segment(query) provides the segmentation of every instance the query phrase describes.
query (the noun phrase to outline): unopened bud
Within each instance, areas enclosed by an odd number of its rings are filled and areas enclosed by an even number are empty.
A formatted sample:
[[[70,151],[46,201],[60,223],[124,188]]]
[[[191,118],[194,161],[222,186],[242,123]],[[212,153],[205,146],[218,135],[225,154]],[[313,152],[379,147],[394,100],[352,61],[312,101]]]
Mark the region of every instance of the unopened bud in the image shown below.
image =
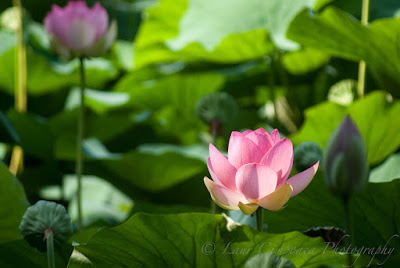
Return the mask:
[[[324,166],[325,172],[325,178],[328,185],[332,192],[343,197],[348,197],[354,193],[361,191],[368,182],[368,174],[367,155],[364,141],[357,127],[349,115],[347,115],[336,130],[332,134],[327,144],[326,149]]]

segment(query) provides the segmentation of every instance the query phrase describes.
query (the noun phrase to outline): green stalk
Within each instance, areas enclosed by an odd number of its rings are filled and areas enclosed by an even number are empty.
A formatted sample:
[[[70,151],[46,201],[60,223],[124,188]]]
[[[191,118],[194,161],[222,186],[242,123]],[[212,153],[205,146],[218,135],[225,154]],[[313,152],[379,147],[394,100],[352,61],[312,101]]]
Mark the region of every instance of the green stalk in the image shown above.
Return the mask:
[[[216,204],[212,198],[210,198],[211,203],[210,204],[210,213],[212,214],[216,214],[217,208]]]
[[[47,229],[45,232],[45,236],[47,248],[47,252],[48,268],[55,268],[55,264],[54,249],[54,234],[52,230],[51,229]]]
[[[83,153],[82,148],[84,132],[85,114],[85,104],[84,99],[85,81],[84,58],[80,57],[80,103],[78,121],[77,145],[76,160],[76,165],[77,187],[77,194],[78,216],[78,229],[82,228],[82,183],[83,161]]]
[[[257,230],[260,232],[264,231],[263,230],[263,209],[264,208],[260,207],[256,210],[256,216],[257,226]]]
[[[365,86],[366,66],[366,65],[365,61],[360,61],[359,65],[358,80],[358,84],[357,89],[358,97],[361,98],[364,96]],[[369,4],[369,0],[363,0],[362,3],[362,12],[361,23],[364,25],[368,24]]]
[[[351,221],[350,206],[350,197],[343,197],[343,201],[345,216],[345,224],[346,232],[349,236],[349,239],[347,239],[346,248],[352,245],[353,238],[352,237]],[[353,265],[352,254],[348,254],[348,267],[350,267]]]
[[[276,87],[275,74],[275,69],[274,71],[275,65],[275,54],[272,54],[270,58],[271,62],[270,63],[270,75],[269,75],[267,83],[269,87],[271,99],[272,100],[274,116],[273,120],[275,121],[277,120],[276,107],[275,103],[276,99],[275,89]]]

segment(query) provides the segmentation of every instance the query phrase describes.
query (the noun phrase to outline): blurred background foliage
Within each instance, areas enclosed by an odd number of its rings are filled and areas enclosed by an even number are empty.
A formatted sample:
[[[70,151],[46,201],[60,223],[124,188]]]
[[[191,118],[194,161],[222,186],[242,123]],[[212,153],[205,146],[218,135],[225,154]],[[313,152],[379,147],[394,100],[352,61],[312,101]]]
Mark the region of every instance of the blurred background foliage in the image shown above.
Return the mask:
[[[400,145],[400,89],[400,18],[400,2],[395,0],[370,0],[370,25],[364,27],[359,23],[361,0],[307,0],[255,1],[233,0],[139,0],[135,1],[103,0],[101,3],[118,23],[118,40],[104,57],[87,60],[87,129],[84,150],[85,155],[84,204],[87,226],[116,225],[137,212],[162,213],[208,211],[210,199],[202,179],[207,173],[208,142],[213,141],[209,126],[196,116],[195,109],[198,100],[209,93],[226,92],[234,97],[239,108],[236,118],[222,126],[222,136],[216,141],[222,150],[226,150],[230,131],[265,127],[268,131],[276,127],[296,145],[304,141],[314,141],[324,148],[329,135],[347,112],[353,117],[366,142],[371,173],[369,192],[356,200],[354,206],[366,208],[366,215],[375,208],[381,193],[392,193],[387,202],[395,201],[394,207],[400,207],[399,196],[393,189],[399,189],[398,149]],[[24,8],[24,41],[27,46],[27,64],[28,113],[22,114],[13,109],[15,34],[13,30],[15,19],[11,1],[0,1],[0,34],[0,158],[8,165],[12,146],[18,143],[25,152],[24,167],[18,176],[25,190],[27,201],[19,188],[14,189],[22,200],[14,213],[21,213],[28,200],[31,204],[42,197],[68,205],[72,218],[76,217],[74,192],[77,186],[73,183],[78,95],[78,61],[63,62],[49,50],[49,38],[42,25],[43,19],[53,4],[64,6],[67,1],[22,1]],[[339,208],[333,208],[334,214],[326,215],[327,200],[315,203],[310,196],[329,196],[320,173],[304,194],[291,200],[286,213],[268,215],[267,221],[279,232],[329,226],[344,227],[336,220],[342,216]],[[399,214],[383,207],[384,215],[367,217],[370,225],[358,230],[357,236],[372,235],[378,241],[384,241],[386,231],[372,227],[382,216],[395,224],[388,229],[394,233],[400,224]],[[355,93],[359,59],[367,62],[367,78],[364,99]],[[299,225],[283,219],[289,215],[298,215],[299,210],[304,221]],[[364,215],[356,215],[356,221],[362,222]],[[12,241],[11,234],[2,241]]]

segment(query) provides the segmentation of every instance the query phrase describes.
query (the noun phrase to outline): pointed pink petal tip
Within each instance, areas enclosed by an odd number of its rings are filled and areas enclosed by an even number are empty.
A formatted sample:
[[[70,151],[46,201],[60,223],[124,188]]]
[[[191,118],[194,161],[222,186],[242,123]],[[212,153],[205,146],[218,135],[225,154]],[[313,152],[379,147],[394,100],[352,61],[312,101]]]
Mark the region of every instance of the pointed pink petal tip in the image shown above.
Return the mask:
[[[236,191],[236,183],[235,181],[236,169],[228,160],[226,156],[222,155],[214,145],[210,143],[209,148],[209,155],[210,153],[209,161],[207,161],[209,171],[215,181],[220,181],[223,185],[229,189]]]
[[[315,175],[318,169],[319,165],[319,161],[311,167],[302,172],[297,174],[286,181],[293,187],[293,192],[291,193],[291,197],[295,196],[301,192],[308,186]]]

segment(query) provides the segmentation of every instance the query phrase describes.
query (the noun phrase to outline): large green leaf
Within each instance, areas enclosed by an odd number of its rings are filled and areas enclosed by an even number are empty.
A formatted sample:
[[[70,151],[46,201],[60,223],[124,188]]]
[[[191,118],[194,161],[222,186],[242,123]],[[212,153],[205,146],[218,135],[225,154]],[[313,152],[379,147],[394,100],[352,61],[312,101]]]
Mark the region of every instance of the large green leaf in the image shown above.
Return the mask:
[[[47,252],[41,252],[34,248],[30,247],[26,241],[22,240],[16,240],[4,244],[0,244],[0,267],[15,268],[25,267],[36,268],[44,268],[48,267],[47,258]],[[60,248],[55,248],[55,261],[56,267],[66,267],[67,264],[72,251],[72,246],[65,244]]]
[[[306,119],[300,131],[291,138],[295,145],[308,140],[314,141],[324,148],[333,130],[335,129],[346,114],[350,114],[360,131],[364,139],[367,150],[369,164],[376,164],[383,160],[389,155],[398,149],[400,145],[400,118],[398,115],[400,112],[400,102],[396,100],[392,101],[388,101],[386,92],[377,91],[367,95],[364,99],[357,101],[346,107],[330,102],[324,102],[308,109],[305,114]]]
[[[64,88],[79,84],[79,61],[76,59],[66,63],[55,62],[51,62],[44,56],[27,47],[27,90],[29,95],[41,95]],[[0,45],[0,89],[12,95],[14,94],[14,79],[15,41],[15,37],[14,33],[0,30],[0,37],[3,41]],[[118,75],[118,71],[111,61],[101,58],[85,59],[86,67],[86,81],[88,86],[96,88],[101,87],[108,81],[114,78]]]
[[[44,159],[51,159],[54,154],[53,139],[50,129],[45,119],[41,117],[37,116],[33,114],[23,114],[18,112],[14,110],[10,110],[7,114],[7,116],[12,124],[19,135],[20,139],[19,143],[26,153],[33,156]]]
[[[346,256],[332,253],[331,249],[327,248],[321,238],[310,238],[297,232],[278,234],[259,233],[248,226],[238,226],[231,220],[218,215],[193,213],[189,214],[159,215],[136,214],[124,224],[114,228],[104,228],[92,236],[87,243],[76,247],[76,249],[87,257],[95,267],[194,267],[242,267],[248,259],[257,254],[268,253],[274,253],[280,256],[283,255],[298,267],[316,267],[323,264],[340,265],[345,264]]]
[[[0,88],[11,93],[13,92],[14,84],[14,50],[16,42],[15,34],[11,32],[2,30],[0,32],[0,38],[2,41],[0,45]]]
[[[122,92],[110,92],[91,89],[85,89],[84,96],[86,108],[87,106],[97,113],[101,114],[113,109],[119,109],[127,105],[130,101],[130,97],[128,93]],[[70,110],[76,108],[80,106],[80,88],[72,88],[66,102],[66,109]]]
[[[110,183],[101,178],[94,176],[86,176],[82,176],[82,189],[83,225],[88,226],[100,221],[110,224],[115,224],[120,223],[127,219],[130,211],[133,205],[133,201],[116,188]],[[77,219],[78,215],[77,207],[77,179],[75,175],[66,175],[63,179],[62,186],[49,186],[41,190],[40,194],[42,198],[50,200],[68,200],[68,213],[74,223]]]
[[[118,152],[128,152],[132,150],[137,146],[144,143],[159,142],[163,140],[159,138],[156,140],[148,118],[153,114],[147,110],[138,113],[123,109],[121,110],[116,109],[111,111],[112,107],[106,104],[93,101],[89,106],[97,110],[109,109],[109,112],[99,115],[92,112],[88,109],[86,115],[85,133],[87,138],[83,146],[87,148],[87,141],[91,141],[98,140],[97,144],[103,143],[102,148],[106,144],[111,151]],[[50,119],[49,124],[52,132],[55,138],[56,148],[56,155],[57,159],[68,160],[74,160],[76,156],[76,137],[77,129],[78,109],[65,110]],[[88,158],[94,158],[88,154]],[[88,153],[85,148],[84,153]],[[134,140],[131,136],[134,135]]]
[[[365,60],[368,66],[372,68],[379,74],[383,74],[389,77],[399,85],[400,79],[398,72],[400,68],[400,57],[398,43],[400,31],[400,18],[376,20],[367,26],[363,26],[347,13],[337,8],[332,7],[328,7],[320,14],[316,16],[305,10],[298,14],[291,23],[288,29],[287,36],[291,39],[306,47],[317,49],[334,56],[356,61],[361,60]],[[399,94],[396,86],[391,93],[398,97]]]
[[[157,150],[158,145],[152,145],[153,149],[148,147],[144,150],[133,151],[115,159],[107,159],[91,161],[87,162],[87,166],[93,173],[102,172],[111,173],[113,177],[112,182],[118,185],[118,180],[122,183],[150,192],[158,192],[164,190],[191,178],[196,175],[206,172],[206,166],[202,157],[195,156],[189,153],[194,150],[189,147],[178,149],[165,147]]]
[[[7,167],[0,161],[0,215],[2,215],[0,219],[0,243],[4,243],[9,241],[16,240],[21,238],[18,228],[23,215],[29,204],[26,198],[23,187],[16,177],[15,177],[9,172]]]
[[[273,47],[273,43],[281,49],[290,49],[297,48],[296,44],[286,39],[285,32],[290,21],[303,7],[313,7],[315,0],[287,1],[267,1],[257,0],[253,1],[237,0],[214,1],[210,0],[161,0],[158,5],[148,10],[143,24],[140,29],[136,44],[136,53],[135,63],[137,67],[153,63],[171,61],[179,59],[189,61],[208,61],[224,63],[240,62],[262,57],[270,52]]]
[[[287,53],[282,56],[282,63],[287,70],[292,74],[299,75],[316,70],[330,61],[330,56],[318,50],[310,49],[306,49],[304,50],[300,50]]]
[[[395,249],[390,259],[398,264],[400,243],[400,239],[396,236],[400,231],[400,217],[399,213],[400,201],[400,180],[395,180],[391,182],[381,183],[369,183],[365,190],[351,199],[351,205],[350,212],[352,216],[352,237],[356,247],[382,247],[387,243],[386,247]],[[276,233],[286,232],[290,230],[297,230],[303,232],[312,228],[328,228],[337,227],[345,230],[344,209],[343,204],[341,199],[332,195],[325,183],[322,177],[322,172],[318,172],[316,176],[308,187],[301,193],[294,198],[290,199],[286,208],[278,212],[270,212],[264,213],[264,217],[268,225],[267,231]],[[381,261],[385,260],[389,254],[377,253],[375,258]],[[333,242],[338,243],[342,235],[336,241],[334,238]]]
[[[206,94],[215,92],[221,89],[225,82],[225,76],[221,74],[208,72],[186,73],[176,73],[168,75],[163,75],[153,70],[141,70],[128,75],[117,84],[115,90],[117,91],[130,92],[131,98],[132,106],[141,109],[150,109],[155,111],[154,117],[157,122],[154,126],[161,135],[176,137],[184,143],[189,144],[194,143],[197,139],[199,130],[206,126],[195,116],[195,106],[197,101]]]
[[[371,182],[389,182],[395,179],[396,179],[400,178],[400,155],[398,152],[397,154],[393,154],[390,156],[380,165],[371,170],[369,180]]]
[[[0,141],[6,143],[14,143],[19,141],[20,139],[18,135],[18,134],[9,120],[5,115],[4,113],[0,111]]]
[[[281,268],[295,268],[295,267],[292,262],[291,262],[287,259],[283,257],[279,257],[271,253],[267,253],[265,254],[259,254],[254,256],[247,261],[245,265],[245,268],[268,268],[272,267]]]
[[[147,73],[139,73],[133,72],[122,80],[116,85],[115,90],[130,93],[134,107],[157,109],[163,108],[167,105],[172,105],[173,107],[182,111],[194,111],[197,100],[206,94],[214,92],[220,89],[223,85],[225,81],[225,77],[220,74],[207,72],[193,73],[180,73],[162,76],[151,72]]]

